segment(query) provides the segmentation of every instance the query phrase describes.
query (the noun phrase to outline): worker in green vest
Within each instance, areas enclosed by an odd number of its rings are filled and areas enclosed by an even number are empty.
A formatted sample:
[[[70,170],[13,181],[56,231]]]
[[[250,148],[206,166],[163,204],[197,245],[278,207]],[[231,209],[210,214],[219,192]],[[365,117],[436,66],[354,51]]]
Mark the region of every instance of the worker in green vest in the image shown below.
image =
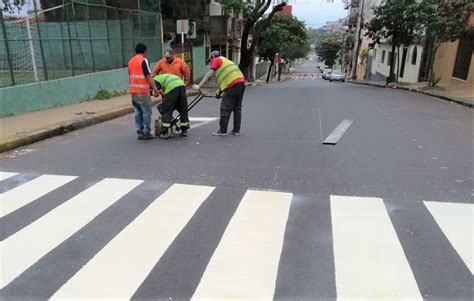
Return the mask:
[[[220,55],[219,51],[213,51],[208,59],[211,65],[211,70],[203,79],[199,85],[194,85],[193,88],[200,89],[204,84],[207,81],[214,75],[216,77],[219,88],[216,96],[219,98],[222,94],[222,99],[220,111],[220,129],[217,131],[211,134],[215,136],[227,136],[227,129],[231,113],[234,114],[233,118],[234,122],[231,134],[236,136],[240,135],[242,102],[245,90],[245,78],[241,71],[235,63],[228,59]]]
[[[169,130],[173,116],[173,111],[178,110],[180,117],[181,136],[186,137],[189,128],[188,107],[185,85],[182,79],[175,75],[171,74],[159,74],[154,77],[155,83],[163,98],[162,103],[157,107],[162,116],[162,129],[160,134],[160,138],[169,140],[170,136]]]

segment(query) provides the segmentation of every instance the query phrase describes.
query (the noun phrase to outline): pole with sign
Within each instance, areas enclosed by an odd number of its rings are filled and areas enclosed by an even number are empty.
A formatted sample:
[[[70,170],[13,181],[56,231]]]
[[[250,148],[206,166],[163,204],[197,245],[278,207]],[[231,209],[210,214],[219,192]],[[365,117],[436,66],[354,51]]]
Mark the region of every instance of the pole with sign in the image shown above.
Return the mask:
[[[181,46],[182,58],[184,61],[184,35],[188,33],[189,29],[189,21],[187,20],[177,20],[177,33],[180,34],[181,34]]]

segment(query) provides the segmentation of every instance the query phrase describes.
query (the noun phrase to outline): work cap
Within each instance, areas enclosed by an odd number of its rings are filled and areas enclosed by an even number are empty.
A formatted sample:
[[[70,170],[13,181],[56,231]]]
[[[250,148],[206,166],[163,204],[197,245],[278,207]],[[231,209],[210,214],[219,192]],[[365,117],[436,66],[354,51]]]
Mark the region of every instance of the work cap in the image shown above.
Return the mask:
[[[212,51],[208,59],[206,60],[209,62],[214,58],[218,57],[220,56],[220,52],[218,51]]]

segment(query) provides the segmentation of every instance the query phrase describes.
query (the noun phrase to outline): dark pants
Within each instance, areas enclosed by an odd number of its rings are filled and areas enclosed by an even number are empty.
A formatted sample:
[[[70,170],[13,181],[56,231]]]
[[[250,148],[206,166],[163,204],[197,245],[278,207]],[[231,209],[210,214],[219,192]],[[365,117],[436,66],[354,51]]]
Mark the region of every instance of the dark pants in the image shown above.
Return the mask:
[[[182,131],[186,131],[189,127],[188,110],[188,106],[185,86],[181,87],[177,87],[167,94],[166,93],[162,102],[158,107],[159,112],[162,116],[163,127],[162,132],[166,132],[170,126],[173,116],[173,111],[176,110],[180,113],[180,126],[182,129]]]
[[[227,129],[230,118],[232,111],[234,115],[233,117],[234,123],[233,132],[240,132],[241,122],[241,118],[242,102],[245,90],[245,83],[238,83],[224,91],[221,104],[220,113],[220,133],[227,133]]]

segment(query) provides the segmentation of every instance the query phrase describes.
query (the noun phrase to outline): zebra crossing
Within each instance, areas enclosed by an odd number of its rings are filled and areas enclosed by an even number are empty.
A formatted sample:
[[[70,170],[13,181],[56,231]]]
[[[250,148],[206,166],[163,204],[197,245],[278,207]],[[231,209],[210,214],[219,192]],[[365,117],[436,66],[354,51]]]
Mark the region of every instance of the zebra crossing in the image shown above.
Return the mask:
[[[1,259],[0,295],[4,300],[32,296],[56,300],[73,299],[131,299],[148,293],[144,291],[147,282],[162,274],[171,279],[176,270],[163,268],[163,262],[169,258],[171,251],[181,253],[174,257],[186,261],[191,256],[199,265],[185,266],[180,279],[170,284],[158,279],[153,285],[162,289],[155,294],[149,292],[149,298],[222,299],[284,299],[281,291],[289,291],[279,280],[284,274],[291,277],[299,277],[291,254],[283,251],[289,247],[304,248],[308,245],[289,246],[301,232],[325,243],[322,248],[333,256],[322,258],[308,248],[308,254],[315,254],[309,260],[331,260],[322,272],[336,285],[325,288],[327,292],[304,293],[294,286],[295,295],[316,299],[331,295],[340,299],[422,299],[431,293],[419,275],[419,267],[428,264],[436,268],[437,262],[414,262],[400,236],[406,229],[401,229],[383,198],[330,195],[327,199],[328,211],[305,217],[316,222],[312,225],[328,220],[328,228],[299,228],[295,231],[297,220],[292,218],[301,204],[298,193],[249,189],[237,197],[218,187],[177,183],[161,188],[142,180],[132,179],[104,178],[93,183],[18,229],[2,235],[0,243]],[[468,297],[473,294],[472,282],[474,250],[474,204],[425,201],[419,204],[429,212],[431,220],[439,227],[444,244],[454,250],[453,255],[437,268],[445,270],[452,262],[462,262],[460,269],[468,273],[458,283],[467,283],[460,291],[460,296]],[[0,194],[0,227],[23,218],[21,212],[46,200],[63,186],[72,185],[82,177],[70,175],[42,175],[12,184],[22,173],[0,172],[0,186],[10,181],[9,189]],[[142,203],[143,207],[132,212],[121,228],[107,236],[112,229],[106,225],[116,225],[125,217],[106,214],[115,208],[130,209]],[[217,229],[202,228],[192,229],[203,215],[215,219]],[[189,292],[185,296],[160,295],[169,285],[174,285],[172,290]],[[324,280],[303,277],[300,281],[302,290]],[[82,240],[107,237],[100,245],[91,248]],[[189,232],[194,236],[189,248],[180,248],[182,239]],[[198,246],[200,241],[210,236],[215,236],[216,245]],[[141,193],[145,190],[159,190],[153,198],[140,203],[139,198],[148,199],[148,194]],[[417,230],[419,237],[431,235],[422,231],[436,231],[428,227]],[[228,216],[215,209],[216,205],[227,206]],[[70,261],[59,261],[65,254],[70,256]],[[181,262],[170,262],[170,266],[180,266]],[[224,215],[224,223],[216,222]],[[128,202],[120,203],[126,197]]]
[[[317,72],[297,72],[295,73],[291,73],[289,77],[289,78],[294,79],[317,79],[321,78],[321,73]]]

